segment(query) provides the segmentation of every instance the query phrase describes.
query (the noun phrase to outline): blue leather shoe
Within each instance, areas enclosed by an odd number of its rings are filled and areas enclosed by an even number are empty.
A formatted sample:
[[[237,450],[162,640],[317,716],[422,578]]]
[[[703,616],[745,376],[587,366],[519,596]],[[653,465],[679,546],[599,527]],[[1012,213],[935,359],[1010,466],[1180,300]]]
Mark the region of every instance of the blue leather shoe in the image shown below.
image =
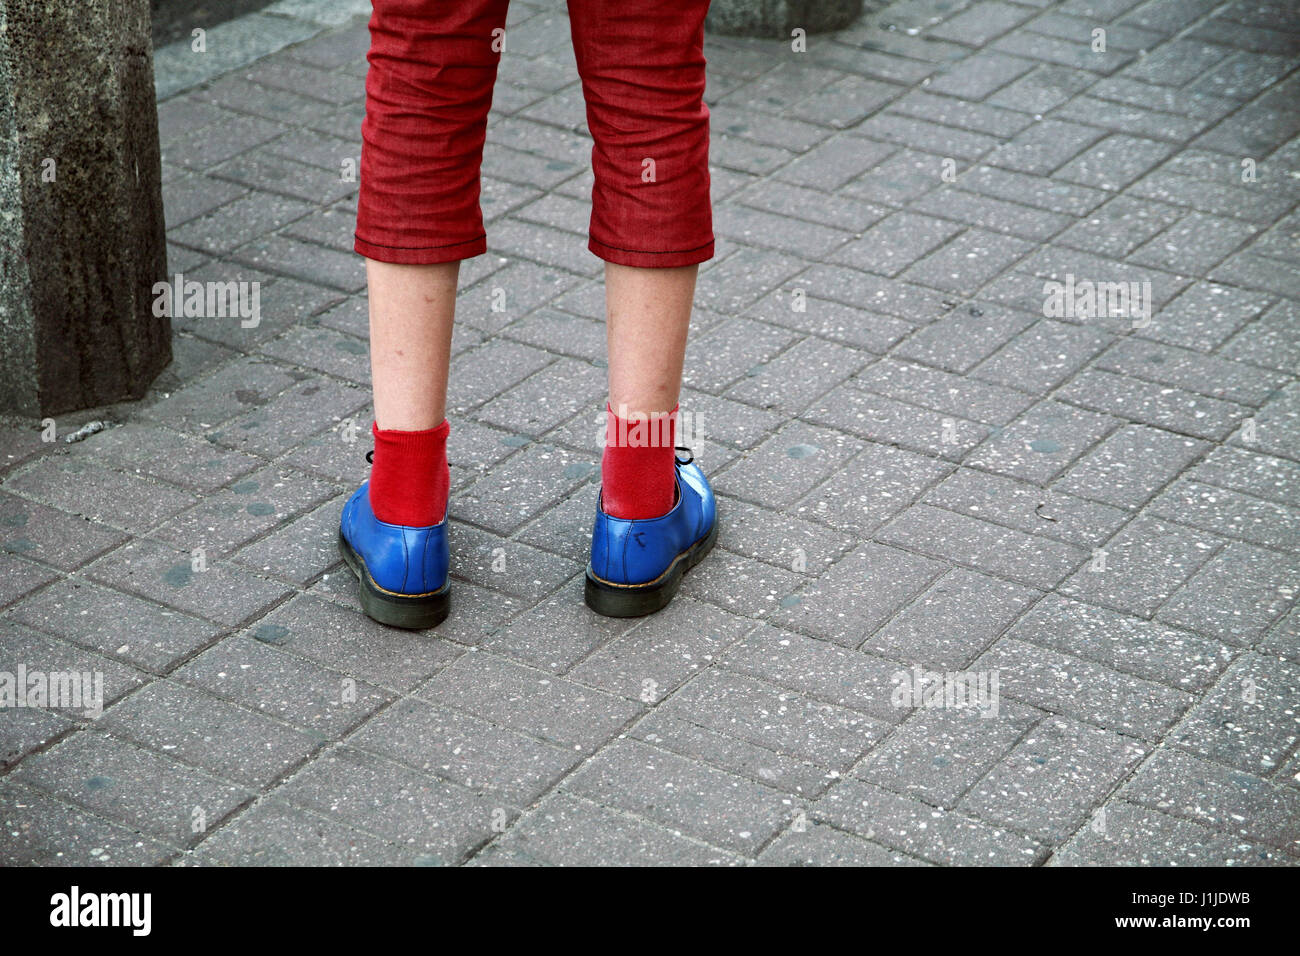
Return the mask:
[[[700,467],[691,460],[676,462],[677,502],[667,514],[657,518],[639,520],[612,518],[599,504],[592,537],[591,561],[586,573],[585,604],[599,614],[614,617],[634,617],[653,613],[665,607],[677,592],[684,573],[701,561],[713,547],[717,535],[716,504],[713,492]]]
[[[367,481],[347,500],[342,512],[339,536],[339,548],[345,562],[359,580],[362,610],[371,618],[386,625],[411,629],[432,628],[446,619],[450,608],[449,549],[446,521],[430,527],[410,527],[385,523],[375,517],[370,504]]]

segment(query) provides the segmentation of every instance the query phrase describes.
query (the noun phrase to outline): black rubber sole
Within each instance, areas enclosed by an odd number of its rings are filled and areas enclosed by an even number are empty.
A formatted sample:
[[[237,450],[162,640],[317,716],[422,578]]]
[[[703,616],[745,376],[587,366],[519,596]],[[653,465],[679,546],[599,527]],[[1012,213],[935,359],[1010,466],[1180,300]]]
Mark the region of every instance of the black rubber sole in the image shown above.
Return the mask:
[[[594,576],[589,565],[587,570],[584,595],[586,604],[595,612],[604,616],[622,618],[643,616],[657,612],[669,604],[679,589],[683,575],[706,557],[716,542],[718,523],[716,519],[708,535],[677,556],[673,563],[660,579],[650,584],[625,586],[606,582]]]
[[[380,589],[371,578],[362,561],[340,531],[338,542],[342,557],[359,582],[360,603],[365,614],[379,623],[404,629],[419,630],[435,627],[447,618],[450,610],[450,581],[439,591],[429,595],[415,597],[394,595]]]

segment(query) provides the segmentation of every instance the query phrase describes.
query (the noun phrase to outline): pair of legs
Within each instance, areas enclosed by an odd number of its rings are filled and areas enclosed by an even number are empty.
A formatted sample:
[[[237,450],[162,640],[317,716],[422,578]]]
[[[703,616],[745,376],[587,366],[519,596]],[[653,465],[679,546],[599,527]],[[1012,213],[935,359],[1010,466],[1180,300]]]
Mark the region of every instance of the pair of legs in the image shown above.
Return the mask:
[[[415,432],[439,427],[445,416],[449,353],[459,262],[487,249],[481,209],[479,173],[498,62],[510,43],[505,26],[509,0],[374,0],[356,245],[367,261],[377,430]],[[713,255],[708,163],[708,110],[704,103],[703,23],[709,0],[568,0],[572,37],[592,138],[593,195],[589,248],[606,262],[610,406],[626,417],[672,412],[677,401],[697,265]],[[641,463],[607,455],[607,477],[636,476]]]
[[[340,518],[339,551],[359,582],[362,608],[380,623],[412,628],[433,627],[449,614],[451,553],[445,520],[448,491],[446,400],[459,261],[486,252],[479,177],[493,87],[505,37],[508,0],[374,0],[355,249],[367,259],[375,414],[373,466],[370,479],[345,501]],[[601,489],[586,577],[585,602],[599,614],[624,617],[652,613],[670,602],[684,574],[706,556],[717,537],[716,504],[699,464],[675,458],[672,437],[698,264],[714,254],[708,168],[708,110],[704,103],[703,23],[709,0],[568,0],[573,41],[594,146],[589,250],[605,261],[609,394]]]
[[[403,265],[367,260],[372,370],[376,424],[382,430],[418,431],[435,427],[446,418],[446,396],[459,261],[429,265]],[[677,405],[697,270],[696,265],[662,268],[605,264],[609,390],[610,406],[642,413],[669,412]]]

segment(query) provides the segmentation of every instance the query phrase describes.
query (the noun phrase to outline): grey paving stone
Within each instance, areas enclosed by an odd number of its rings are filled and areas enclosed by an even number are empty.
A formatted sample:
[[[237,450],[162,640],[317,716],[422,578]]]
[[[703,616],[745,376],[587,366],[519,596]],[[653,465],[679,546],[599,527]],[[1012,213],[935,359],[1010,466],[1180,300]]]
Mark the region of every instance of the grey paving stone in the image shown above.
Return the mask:
[[[584,579],[577,575],[556,593],[540,604],[485,634],[479,645],[484,648],[541,669],[562,674],[602,644],[613,640],[633,626],[634,622],[627,619],[603,618],[588,609],[583,602]]]
[[[735,384],[727,393],[729,397],[765,408],[778,409],[792,415],[798,413],[819,396],[862,367],[870,359],[859,351],[809,336],[776,358],[747,370],[745,378]]]
[[[292,803],[366,832],[415,854],[420,865],[455,865],[506,826],[518,811],[493,795],[473,792],[376,756],[341,746],[316,758],[277,791],[277,795]]]
[[[728,733],[703,726],[693,720],[655,711],[645,717],[630,730],[629,736],[669,752],[748,779],[799,797],[812,798],[824,792],[840,773],[813,764],[802,758],[787,755]]]
[[[745,455],[712,481],[717,492],[742,498],[766,507],[779,508],[782,504],[799,498],[836,471],[863,447],[861,442],[833,430],[795,423],[782,428],[751,453]]]
[[[1288,301],[1281,301],[1264,315],[1261,321],[1240,330],[1224,347],[1221,354],[1233,360],[1285,371],[1290,371],[1300,366],[1300,331],[1296,328],[1297,305]]]
[[[40,565],[0,552],[0,605],[7,604],[58,578],[58,573],[48,567]]]
[[[1024,205],[977,194],[953,186],[934,190],[913,202],[910,208],[932,215],[1030,240],[1043,241],[1053,237],[1072,222],[1069,217]]]
[[[992,822],[1013,825],[1051,843],[1063,842],[1084,822],[1090,811],[1147,753],[1145,748],[1124,737],[1061,718],[1044,719],[958,803],[959,808]]]
[[[991,521],[1029,533],[1056,539],[1087,548],[1110,537],[1130,516],[1121,510],[1064,494],[1054,489],[1046,490],[1030,483],[967,469],[959,469],[925,495],[925,502],[972,517]]]
[[[92,442],[83,442],[73,446],[73,455],[106,465],[197,491],[210,491],[254,470],[263,463],[253,456],[222,449],[203,439],[148,424],[128,422],[97,434]]]
[[[443,639],[436,630],[425,631],[417,638],[402,631],[380,625],[333,602],[299,594],[258,621],[248,632],[254,640],[275,646],[289,653],[354,676],[376,686],[408,692],[456,659],[462,649]]]
[[[862,231],[885,216],[887,211],[877,204],[849,199],[843,195],[832,196],[809,186],[800,186],[775,180],[763,180],[761,188],[749,188],[736,197],[738,202],[769,212],[819,223],[855,233]],[[774,117],[765,117],[764,124],[772,122]]]
[[[291,521],[272,533],[245,546],[231,556],[231,560],[255,571],[303,586],[340,562],[336,536],[344,496],[340,496]]]
[[[1288,381],[1288,376],[1179,348],[1129,338],[1119,340],[1095,362],[1097,368],[1168,385],[1181,387],[1214,397],[1242,404],[1260,406]]]
[[[349,738],[349,746],[379,754],[471,790],[489,791],[514,806],[528,806],[580,760],[575,753],[496,726],[478,717],[404,698],[370,720]]]
[[[476,411],[475,416],[479,421],[531,436],[540,436],[585,408],[599,408],[606,391],[606,373],[604,369],[583,361],[564,358],[539,371],[521,383],[503,392]]]
[[[388,694],[348,676],[275,649],[265,642],[246,637],[227,639],[177,669],[172,676],[251,710],[261,712],[294,726],[322,736],[341,734],[391,698]]]
[[[1067,215],[1082,216],[1100,205],[1107,197],[1105,192],[1089,187],[1061,182],[988,165],[977,165],[963,173],[958,182],[963,188],[996,198],[1025,204],[1036,208]]]
[[[609,807],[622,810],[718,846],[751,856],[792,819],[801,806],[797,799],[770,788],[637,741],[619,740],[602,751],[562,784],[565,791]]]
[[[849,305],[901,318],[913,325],[929,322],[950,310],[953,306],[939,293],[911,284],[887,279],[854,269],[830,265],[818,264],[809,268],[800,275],[797,282],[788,285],[806,287],[810,296],[829,299]]]
[[[1103,257],[1123,257],[1176,222],[1184,212],[1178,207],[1159,202],[1137,198],[1125,192],[1118,195],[1076,222],[1056,239],[1059,243]],[[1089,169],[1077,175],[1093,175]],[[1159,322],[1161,317],[1155,317],[1154,321]]]
[[[70,571],[125,541],[126,534],[0,490],[0,549]]]
[[[135,597],[75,579],[64,579],[15,606],[10,613],[13,620],[91,648],[106,656],[155,672],[165,671],[216,637],[219,629],[214,625]],[[129,635],[123,632],[123,621],[131,622]]]
[[[912,866],[925,866],[925,862],[823,824],[805,824],[801,830],[789,829],[774,841],[758,856],[758,864],[764,866],[791,866],[814,867],[841,866],[849,867]]]
[[[966,464],[1029,481],[1044,483],[1058,475],[1092,446],[1112,431],[1118,422],[1112,417],[1047,399],[1035,405],[1014,422],[994,433],[966,459]]]
[[[1011,388],[1026,389],[1041,394],[1050,390],[1083,365],[1110,340],[1109,334],[1097,328],[1069,324],[1048,319],[1041,319],[1017,335],[971,370],[969,375]]]
[[[1300,738],[1300,727],[1293,705],[1300,688],[1300,665],[1248,652],[1233,663],[1210,694],[1203,698],[1170,735],[1169,743],[1215,762],[1265,776],[1275,772]]]
[[[1288,211],[1287,201],[1281,197],[1268,195],[1261,190],[1252,191],[1247,185],[1207,181],[1203,179],[1158,170],[1139,180],[1130,187],[1133,194],[1140,197],[1199,210],[1207,214],[1268,224]]]
[[[1205,445],[1193,438],[1141,425],[1128,425],[1113,433],[1056,481],[1054,488],[1087,498],[1104,502],[1123,508],[1140,508],[1203,452]]]
[[[1195,699],[1189,693],[1115,671],[1097,663],[1005,637],[975,662],[974,669],[995,670],[999,673],[1000,691],[1016,700],[1124,735],[1149,741],[1159,739],[1179,718]]]
[[[704,335],[689,341],[683,381],[686,386],[719,395],[752,369],[769,361],[798,341],[797,335],[750,320],[727,319]]]
[[[598,467],[590,455],[581,455],[560,447],[535,443],[529,445],[468,487],[452,500],[449,513],[454,519],[475,524],[501,534],[513,533],[534,517],[598,475]]]
[[[1284,459],[1258,453],[1242,448],[1220,446],[1211,449],[1186,475],[1190,480],[1216,485],[1284,505],[1290,504],[1294,497],[1294,489],[1300,486],[1300,465]]]
[[[1287,386],[1277,395],[1270,399],[1260,411],[1253,416],[1256,426],[1254,439],[1247,441],[1238,435],[1234,436],[1233,445],[1246,445],[1251,449],[1293,459],[1300,459],[1300,455],[1296,451],[1300,437],[1300,381]]]
[[[942,68],[929,87],[930,92],[973,100],[980,100],[1029,71],[1034,65],[1033,61],[991,50],[983,50],[951,66]]]
[[[142,408],[139,413],[142,418],[151,419],[192,434],[203,435],[211,427],[264,404],[294,383],[295,379],[285,370],[264,360],[240,358],[199,381],[188,383],[184,387]]]
[[[998,138],[939,124],[889,113],[879,113],[858,124],[854,131],[865,137],[960,160],[976,161],[998,146]]]
[[[685,720],[765,749],[834,770],[845,771],[883,734],[886,725],[868,716],[747,676],[714,669],[705,670],[655,709],[657,715]]]
[[[1042,716],[1041,712],[1015,702],[998,700],[996,709],[937,707],[919,708],[883,742],[874,748],[852,772],[853,776],[891,791],[949,809],[1006,754]]]
[[[884,845],[942,865],[1034,865],[1046,855],[1046,849],[1030,838],[995,826],[956,812],[948,811],[853,780],[844,780],[811,808],[810,818],[855,833]]]
[[[7,491],[28,496],[62,511],[82,516],[103,525],[137,534],[150,530],[173,515],[195,503],[197,499],[185,490],[100,466],[78,458],[56,458],[49,456],[38,460],[22,471],[6,479],[4,486]],[[52,545],[60,532],[53,522],[58,516],[46,511],[53,525],[46,530]],[[106,530],[99,536],[98,551],[113,537],[112,532]],[[66,567],[69,559],[52,552],[50,557]],[[90,556],[82,546],[82,559]],[[67,545],[78,546],[75,538]]]
[[[98,583],[161,603],[172,608],[226,625],[239,624],[275,603],[288,593],[288,588],[260,578],[240,569],[209,561],[192,552],[144,539],[136,539],[90,565],[84,573]]]
[[[1151,621],[1051,594],[1045,597],[1007,631],[1007,636],[1102,664],[1109,668],[1191,692],[1205,691],[1230,662],[1234,652],[1230,646],[1163,623]]]
[[[207,437],[222,446],[266,457],[273,457],[319,431],[321,422],[340,422],[355,415],[369,403],[369,396],[360,388],[328,381],[321,376],[305,379],[264,404],[226,423],[220,431],[209,432]]]
[[[1087,552],[1073,545],[989,523],[979,519],[918,503],[875,535],[880,541],[947,561],[960,563],[985,573],[1008,578],[1042,589],[1051,588],[1087,558]]]
[[[859,711],[881,721],[899,721],[906,715],[892,700],[897,664],[852,651],[831,643],[764,626],[753,632],[725,652],[719,665],[727,670],[755,677],[804,692],[815,698]]]
[[[209,558],[226,557],[250,540],[266,533],[281,523],[313,508],[332,495],[334,487],[322,481],[279,466],[250,473],[223,489],[211,492],[193,507],[153,530],[151,534],[155,539],[186,549],[202,548]]]
[[[716,547],[709,559],[690,573],[684,580],[681,593],[716,606],[732,613],[760,619],[786,603],[807,577],[803,574],[790,571]]]
[[[1039,596],[1039,592],[958,567],[949,571],[863,643],[862,649],[891,659],[919,663],[927,667],[959,670],[976,657],[1030,604]]]
[[[418,692],[418,696],[440,707],[452,707],[580,753],[591,753],[626,725],[644,706],[484,653],[468,653],[435,676]]]
[[[0,769],[6,770],[30,754],[49,745],[58,738],[73,731],[78,725],[75,721],[47,708],[6,707],[0,715]]]
[[[1032,244],[1021,239],[979,229],[970,229],[904,272],[904,277],[922,284],[960,294],[970,294],[1026,255],[1034,248]]]
[[[869,542],[839,561],[832,569],[784,601],[772,615],[772,620],[782,626],[821,637],[854,648],[899,609],[923,590],[944,568],[939,562],[880,544]]]
[[[1203,826],[1121,800],[1106,803],[1068,843],[1054,853],[1047,865],[1074,866],[1238,866],[1283,865],[1288,861],[1282,853],[1259,844],[1213,831]]]
[[[1161,748],[1147,761],[1121,793],[1126,800],[1207,826],[1217,831],[1238,836],[1284,850],[1294,859],[1300,856],[1300,791],[1277,786],[1255,775],[1232,769],[1171,749]]]
[[[1139,516],[1102,547],[1094,550],[1092,558],[1059,587],[1060,593],[1116,609],[1149,617],[1222,546],[1222,541],[1214,536],[1152,517]]]
[[[428,861],[408,849],[334,821],[322,814],[305,811],[276,799],[263,799],[223,826],[182,860],[185,865],[200,866],[278,867],[291,866],[370,866],[421,865]]]
[[[575,554],[564,557],[548,553],[517,540],[510,540],[454,521],[449,533],[455,555],[453,570],[455,577],[495,592],[497,600],[509,603],[507,595],[533,603],[550,594],[580,571],[586,556]],[[595,495],[593,490],[589,512],[594,517]],[[349,588],[355,591],[355,583],[349,583]],[[501,621],[492,621],[492,627]],[[515,610],[523,609],[515,604]]]
[[[950,473],[952,466],[942,462],[887,445],[869,442],[859,455],[847,462],[837,473],[817,487],[799,503],[796,510],[799,515],[844,533],[862,536],[869,535],[922,494],[926,488]]]
[[[828,567],[852,547],[854,540],[849,534],[828,528],[808,520],[753,505],[738,499],[726,499],[721,505],[728,518],[720,527],[720,540],[727,549],[753,559],[784,566],[797,573],[816,573]]]
[[[1095,82],[1095,78],[1081,71],[1052,64],[1042,64],[987,97],[987,103],[1033,114],[1043,114],[1067,101],[1074,95]]]
[[[955,461],[960,460],[990,432],[984,425],[899,402],[867,391],[849,382],[831,390],[803,413],[804,418],[884,445],[896,445],[925,454]]]
[[[306,759],[319,745],[319,739],[196,689],[167,680],[157,680],[109,709],[96,724],[96,728],[221,777],[254,788],[264,787]]]
[[[160,864],[175,852],[174,848],[49,796],[42,792],[7,781],[0,789],[0,822],[6,837],[0,849],[0,858],[6,866],[144,866]]]
[[[42,634],[6,619],[0,623],[0,631],[3,635],[3,670],[9,677],[6,707],[14,707],[13,694],[26,694],[27,706],[41,706],[75,720],[97,720],[103,708],[146,683],[149,677],[128,664],[110,659],[71,643]],[[80,675],[82,683],[80,696],[75,685],[61,692],[72,695],[66,704],[54,699],[57,690],[56,675],[64,675],[70,679],[73,674]],[[32,696],[30,688],[36,674],[46,674],[44,699]],[[29,684],[25,689],[19,682],[19,674],[24,668],[27,672]]]
[[[961,231],[960,227],[950,222],[908,212],[898,212],[887,217],[866,231],[861,237],[837,250],[833,257],[834,261],[888,276],[896,276],[926,254],[945,243]]]
[[[1097,142],[1104,134],[1095,128],[1053,119],[1041,119],[998,147],[987,160],[995,166],[1036,175],[1048,175],[1072,158]]]
[[[576,682],[645,703],[659,702],[700,670],[713,664],[721,653],[755,625],[752,621],[729,614],[715,607],[680,596],[668,608],[638,624],[628,632],[600,646],[569,671],[567,676]]]
[[[680,830],[661,827],[588,801],[561,793],[550,797],[534,810],[519,819],[493,847],[517,855],[528,863],[557,866],[609,866],[632,860],[647,866],[731,866],[743,864],[743,858],[684,836]]]
[[[1295,577],[1300,568],[1300,560],[1237,542],[1230,542],[1158,611],[1158,618],[1239,645],[1254,645],[1296,599]]]
[[[962,307],[920,330],[894,350],[894,354],[963,374],[1030,325],[1035,319],[1030,315],[993,305],[981,303]]]
[[[1300,511],[1294,507],[1261,500],[1236,491],[1203,484],[1187,478],[1177,481],[1150,504],[1152,514],[1230,537],[1243,538],[1252,542],[1285,551],[1293,551],[1300,528]]]
[[[249,791],[107,735],[82,730],[50,749],[23,762],[8,778],[36,788],[154,838],[179,846],[191,845],[253,794]]]

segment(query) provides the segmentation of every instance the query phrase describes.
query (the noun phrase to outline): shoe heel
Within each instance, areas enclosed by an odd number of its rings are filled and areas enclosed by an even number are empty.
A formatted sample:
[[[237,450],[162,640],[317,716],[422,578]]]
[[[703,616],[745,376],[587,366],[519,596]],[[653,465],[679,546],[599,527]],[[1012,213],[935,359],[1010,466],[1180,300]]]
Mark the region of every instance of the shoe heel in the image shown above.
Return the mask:
[[[680,556],[661,579],[651,584],[623,586],[603,581],[593,575],[589,566],[586,574],[584,600],[590,609],[603,616],[619,618],[638,617],[658,612],[669,604],[679,589],[683,575],[701,561],[711,550],[716,542],[717,526],[716,522],[708,534]]]
[[[429,629],[436,626],[446,619],[450,610],[450,581],[439,591],[433,594],[411,597],[388,594],[375,585],[355,551],[340,532],[338,540],[339,550],[346,564],[358,579],[360,603],[364,614],[379,623],[394,627],[413,630]]]

